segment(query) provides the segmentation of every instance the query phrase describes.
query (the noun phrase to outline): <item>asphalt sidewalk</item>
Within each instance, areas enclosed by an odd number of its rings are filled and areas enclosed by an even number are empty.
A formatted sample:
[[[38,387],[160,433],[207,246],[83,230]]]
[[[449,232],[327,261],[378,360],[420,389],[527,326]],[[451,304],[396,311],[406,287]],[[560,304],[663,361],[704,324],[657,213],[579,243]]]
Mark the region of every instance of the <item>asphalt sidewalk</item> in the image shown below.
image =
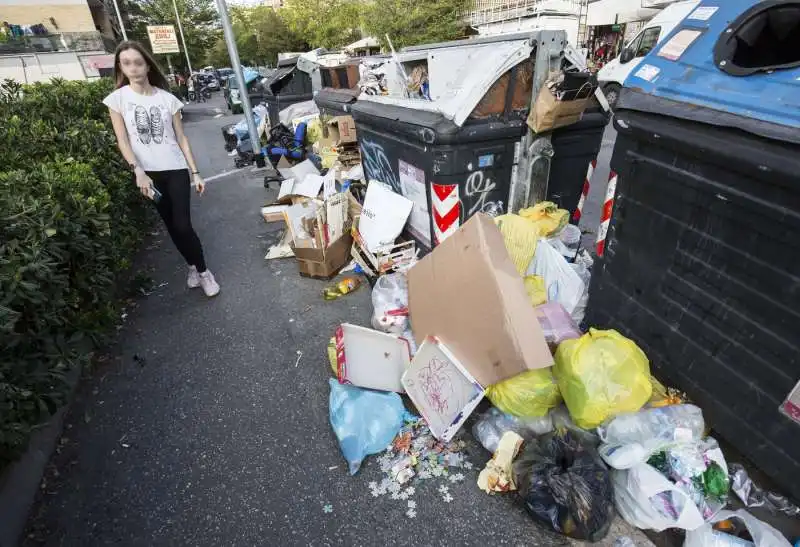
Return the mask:
[[[364,545],[563,545],[569,542],[535,525],[512,496],[487,496],[474,483],[489,455],[466,433],[469,459],[474,466],[463,482],[450,484],[453,501],[447,504],[437,492],[438,482],[426,481],[417,485],[417,516],[406,517],[406,502],[371,496],[368,483],[382,479],[378,464],[369,457],[357,476],[349,475],[328,421],[329,370],[325,347],[337,324],[345,321],[368,326],[371,307],[367,287],[333,302],[322,301],[324,283],[299,277],[293,259],[265,262],[266,249],[279,237],[279,227],[263,223],[258,208],[276,192],[264,190],[261,179],[245,170],[210,181],[205,197],[193,199],[194,222],[222,291],[214,300],[185,287],[185,267],[163,230],[144,254],[138,268],[149,273],[158,288],[131,309],[106,362],[83,381],[68,415],[63,437],[49,467],[36,507],[31,514],[25,545],[100,546],[114,544],[129,546]],[[211,175],[231,170],[232,161],[223,153],[220,127],[238,118],[216,116],[214,109],[204,105],[201,112],[188,107],[186,128],[203,172]],[[606,543],[610,546],[619,535],[630,535],[637,545],[649,545],[643,535],[617,521]]]

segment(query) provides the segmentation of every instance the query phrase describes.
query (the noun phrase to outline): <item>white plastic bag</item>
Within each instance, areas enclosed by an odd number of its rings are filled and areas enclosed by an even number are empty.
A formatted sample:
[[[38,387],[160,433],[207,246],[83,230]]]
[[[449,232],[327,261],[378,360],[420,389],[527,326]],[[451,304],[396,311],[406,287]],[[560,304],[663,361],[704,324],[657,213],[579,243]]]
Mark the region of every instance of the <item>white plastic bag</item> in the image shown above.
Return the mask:
[[[629,469],[612,471],[612,478],[614,485],[615,504],[620,515],[630,524],[642,529],[651,529],[659,532],[669,528],[679,528],[687,530],[694,530],[704,525],[703,516],[690,497],[655,469],[646,463],[641,463]]]
[[[401,335],[408,327],[408,287],[406,275],[402,273],[392,273],[379,277],[372,291],[373,314],[371,324],[377,330]]]
[[[729,519],[739,520],[745,525],[753,540],[755,547],[791,547],[789,543],[778,530],[759,520],[743,509],[735,511],[722,510],[706,524],[696,530],[687,532],[684,543],[684,547],[720,547],[738,545],[741,540],[723,533],[714,531],[712,524]]]
[[[567,262],[561,254],[550,245],[546,239],[540,239],[537,246],[536,251],[528,269],[526,275],[537,275],[544,278],[548,302],[559,302],[568,313],[572,314],[579,303],[585,291],[585,285],[578,274]]]

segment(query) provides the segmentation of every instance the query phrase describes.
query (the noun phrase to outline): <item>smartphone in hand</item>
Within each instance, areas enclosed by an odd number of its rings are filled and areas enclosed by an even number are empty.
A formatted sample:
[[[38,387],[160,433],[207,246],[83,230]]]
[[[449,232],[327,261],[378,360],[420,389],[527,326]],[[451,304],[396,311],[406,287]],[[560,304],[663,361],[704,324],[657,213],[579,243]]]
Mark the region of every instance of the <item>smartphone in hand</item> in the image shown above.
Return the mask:
[[[154,186],[152,186],[152,191],[153,193],[152,198],[155,203],[159,203],[162,198],[162,193]]]

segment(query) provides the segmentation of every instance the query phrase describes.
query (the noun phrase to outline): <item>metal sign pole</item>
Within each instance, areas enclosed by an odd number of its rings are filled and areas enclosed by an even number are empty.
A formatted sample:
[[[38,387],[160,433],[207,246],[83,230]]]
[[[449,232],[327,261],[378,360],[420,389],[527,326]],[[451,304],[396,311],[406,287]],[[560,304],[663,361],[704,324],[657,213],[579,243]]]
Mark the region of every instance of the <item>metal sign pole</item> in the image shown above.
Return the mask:
[[[254,154],[255,154],[257,166],[261,167],[263,163],[263,159],[261,155],[261,150],[260,139],[253,115],[250,101],[236,44],[225,0],[216,0],[219,14],[232,67],[240,92],[240,98],[242,102],[243,112],[247,123]]]
[[[117,0],[113,0],[113,2],[117,17],[119,22],[120,28],[124,41],[127,41],[128,39],[126,31]]]
[[[178,26],[186,58],[190,76],[193,72],[185,39],[180,18],[177,7],[176,0],[173,0],[173,5]]]

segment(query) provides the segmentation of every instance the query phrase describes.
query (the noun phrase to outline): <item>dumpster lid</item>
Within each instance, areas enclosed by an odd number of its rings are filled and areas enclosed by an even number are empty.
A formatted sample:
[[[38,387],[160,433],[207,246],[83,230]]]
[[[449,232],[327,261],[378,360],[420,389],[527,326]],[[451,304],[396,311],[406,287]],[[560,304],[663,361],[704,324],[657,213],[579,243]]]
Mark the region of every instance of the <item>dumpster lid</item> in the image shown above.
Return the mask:
[[[280,82],[291,75],[296,69],[296,64],[293,63],[291,66],[280,67],[269,77],[265,83],[270,92],[274,94],[278,91],[275,89]]]
[[[764,136],[785,140],[786,128],[800,129],[800,48],[786,26],[788,18],[794,13],[795,25],[800,21],[800,0],[767,0],[754,5],[753,0],[704,0],[661,42],[645,57],[624,82],[624,86],[645,95],[630,92],[626,101],[621,93],[617,107],[651,112],[740,128]],[[707,119],[698,120],[698,114],[704,109],[708,109]],[[761,50],[772,50],[773,60]],[[659,110],[666,104],[670,107],[668,113]],[[740,69],[729,70],[734,61]],[[773,51],[776,44],[780,46],[780,51]],[[797,137],[788,140],[797,142]]]
[[[431,100],[405,98],[398,94],[386,96],[372,95],[362,95],[359,101],[368,101],[437,113],[461,126],[494,83],[507,71],[530,57],[537,43],[560,42],[561,50],[566,42],[565,31],[536,31],[529,33],[493,37],[486,39],[464,40],[428,46],[416,46],[402,51],[387,62],[387,74],[400,70],[397,65],[422,60],[427,61]]]

